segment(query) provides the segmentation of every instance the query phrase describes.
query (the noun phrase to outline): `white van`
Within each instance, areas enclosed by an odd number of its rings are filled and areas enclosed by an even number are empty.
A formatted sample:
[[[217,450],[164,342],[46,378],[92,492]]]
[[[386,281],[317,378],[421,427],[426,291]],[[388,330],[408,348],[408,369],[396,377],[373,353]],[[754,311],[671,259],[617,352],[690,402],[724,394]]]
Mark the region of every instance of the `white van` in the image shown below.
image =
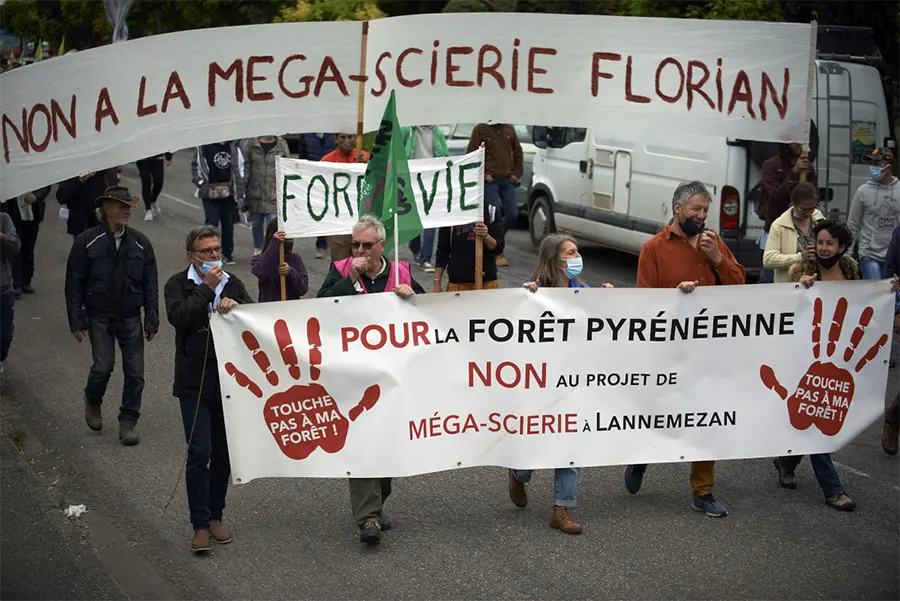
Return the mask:
[[[639,138],[602,129],[534,127],[533,134],[536,147],[528,209],[530,235],[535,248],[548,233],[560,231],[597,244],[637,254],[646,240],[661,230],[671,218],[672,194],[679,183],[698,179],[708,187],[715,201],[706,224],[720,234],[752,279],[759,275],[762,254],[756,242],[763,226],[755,211],[759,196],[762,163],[776,154],[778,145],[702,135],[654,135]],[[817,169],[822,211],[845,221],[854,191],[868,179],[867,154],[877,146],[888,143],[890,125],[881,78],[877,66],[883,63],[870,28],[819,27],[813,98],[813,124],[809,153]]]

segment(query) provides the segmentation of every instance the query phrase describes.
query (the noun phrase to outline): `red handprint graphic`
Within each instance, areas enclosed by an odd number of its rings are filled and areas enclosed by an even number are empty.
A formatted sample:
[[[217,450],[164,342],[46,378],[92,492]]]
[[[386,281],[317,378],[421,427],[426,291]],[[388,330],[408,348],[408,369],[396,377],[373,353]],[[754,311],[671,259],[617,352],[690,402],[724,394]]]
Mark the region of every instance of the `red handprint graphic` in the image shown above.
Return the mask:
[[[344,447],[350,421],[355,421],[364,411],[372,408],[380,398],[380,388],[377,384],[369,386],[364,393],[362,399],[349,411],[349,421],[342,415],[337,403],[322,386],[316,383],[320,375],[321,351],[320,325],[316,318],[310,318],[307,323],[307,333],[309,345],[310,384],[296,384],[287,390],[273,394],[265,403],[263,412],[269,431],[284,454],[291,459],[300,460],[307,458],[318,446],[328,453],[336,453]],[[301,372],[296,351],[286,321],[281,319],[274,324],[274,333],[284,364],[294,381],[300,380]],[[242,339],[269,385],[274,387],[279,385],[279,377],[255,335],[249,331],[243,331]],[[259,385],[241,371],[232,363],[227,362],[224,369],[242,387],[248,390],[258,398],[263,398],[263,392]]]
[[[854,395],[854,381],[852,372],[830,361],[820,362],[821,323],[823,310],[821,298],[816,298],[814,304],[812,330],[813,355],[816,360],[801,379],[794,393],[788,399],[788,391],[779,383],[772,368],[763,364],[760,369],[761,380],[767,388],[776,392],[787,404],[790,421],[795,429],[804,430],[813,424],[825,435],[834,437],[841,429]],[[847,298],[839,298],[829,331],[826,352],[828,358],[833,356],[840,337],[848,306]],[[861,313],[858,325],[852,333],[848,345],[843,353],[843,362],[849,366],[874,312],[873,307],[866,307]],[[885,333],[858,361],[853,368],[854,373],[858,373],[873,359],[887,342],[888,337]]]

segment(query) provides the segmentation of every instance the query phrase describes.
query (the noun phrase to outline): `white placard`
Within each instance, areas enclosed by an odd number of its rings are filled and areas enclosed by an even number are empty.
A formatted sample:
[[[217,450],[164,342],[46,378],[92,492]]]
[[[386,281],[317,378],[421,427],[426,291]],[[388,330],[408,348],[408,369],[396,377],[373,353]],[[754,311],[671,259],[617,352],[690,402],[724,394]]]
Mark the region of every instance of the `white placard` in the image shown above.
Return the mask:
[[[804,142],[808,137],[810,63],[814,56],[814,25],[759,22],[523,14],[470,14],[460,13],[378,19],[369,24],[366,75],[358,74],[363,24],[356,22],[292,23],[192,30],[143,38],[58,57],[0,75],[3,158],[0,162],[0,196],[8,198],[81,174],[196,145],[277,133],[357,131],[359,84],[365,85],[365,129],[376,130],[392,88],[397,91],[399,121],[405,125],[490,122],[569,126],[625,127],[635,132],[696,133],[759,140]]]
[[[619,289],[515,289],[418,296],[407,302],[390,293],[242,306],[225,317],[212,317],[234,480],[243,483],[259,477],[385,477],[489,465],[523,469],[731,459],[828,452],[841,448],[882,415],[893,311],[889,282],[818,283],[809,291],[790,285],[706,287],[687,295],[677,290]],[[253,354],[242,339],[243,332],[252,332],[262,352]],[[237,384],[234,374],[247,376],[253,383],[248,389]]]
[[[354,164],[319,162],[278,158],[276,165],[277,205],[287,237],[294,238],[348,234],[359,217],[359,198],[365,175],[366,165],[361,163]],[[483,218],[484,176],[484,150],[479,149],[472,153],[460,156],[410,160],[409,165],[413,194],[419,217],[425,229],[472,223]]]

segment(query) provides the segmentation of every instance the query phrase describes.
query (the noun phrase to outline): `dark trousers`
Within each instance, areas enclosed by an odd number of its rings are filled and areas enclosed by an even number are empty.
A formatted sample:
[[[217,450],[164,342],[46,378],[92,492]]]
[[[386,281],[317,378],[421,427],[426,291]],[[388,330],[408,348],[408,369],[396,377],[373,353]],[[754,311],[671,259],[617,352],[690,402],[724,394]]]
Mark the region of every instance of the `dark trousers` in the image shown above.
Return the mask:
[[[816,477],[826,498],[830,498],[844,492],[844,490],[829,453],[823,454],[813,454],[809,455],[810,462]],[[778,457],[778,461],[784,471],[793,473],[802,460],[803,455],[791,455],[791,456]]]
[[[358,478],[349,480],[352,514],[361,529],[367,520],[373,519],[381,521],[383,516],[383,506],[391,492],[391,478]]]
[[[887,410],[885,414],[885,420],[888,424],[890,426],[895,429],[900,429],[900,392],[895,397],[892,403]]]
[[[181,412],[188,451],[185,476],[191,523],[195,530],[209,529],[211,521],[222,521],[230,473],[230,465],[222,402],[220,398],[199,401],[195,398],[180,398]]]
[[[124,380],[122,399],[118,418],[119,422],[127,422],[136,424],[140,416],[141,399],[144,386],[144,341],[141,317],[121,319],[89,317],[89,332],[93,361],[84,392],[86,401],[92,405],[101,406],[115,363],[115,343],[118,342],[122,357]]]
[[[328,241],[326,236],[318,236],[315,243],[316,249],[323,251],[328,249]]]
[[[24,285],[31,285],[35,268],[35,248],[41,223],[35,220],[29,221],[23,221],[18,218],[12,218],[21,242],[20,252],[11,260],[13,279],[16,287],[20,288]]]
[[[164,163],[162,159],[143,159],[137,161],[136,164],[141,178],[142,186],[142,192],[145,205],[145,210],[149,211],[155,205],[163,187],[164,179]]]
[[[0,294],[0,363],[4,362],[8,356],[9,351],[12,342],[14,330],[14,315],[15,293],[13,289]]]
[[[237,217],[237,208],[234,198],[213,199],[202,199],[205,216],[205,224],[220,228],[221,235],[222,252],[226,259],[232,259],[234,248],[234,224]]]
[[[495,179],[484,184],[484,200],[490,204],[501,210],[507,230],[515,228],[518,218],[518,209],[516,197],[516,190],[517,184],[514,184],[509,177],[502,179]]]

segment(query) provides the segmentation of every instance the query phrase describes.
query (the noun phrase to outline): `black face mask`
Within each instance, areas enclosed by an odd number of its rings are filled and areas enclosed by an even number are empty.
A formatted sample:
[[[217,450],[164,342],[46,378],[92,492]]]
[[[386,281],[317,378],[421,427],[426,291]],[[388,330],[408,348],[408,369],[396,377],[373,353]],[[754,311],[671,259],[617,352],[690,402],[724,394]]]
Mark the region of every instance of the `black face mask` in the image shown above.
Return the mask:
[[[705,222],[699,225],[691,219],[686,219],[678,223],[680,227],[687,237],[691,238],[701,233],[706,229]]]
[[[843,253],[839,253],[827,258],[820,256],[817,252],[816,257],[817,262],[822,268],[829,269],[838,263]]]

